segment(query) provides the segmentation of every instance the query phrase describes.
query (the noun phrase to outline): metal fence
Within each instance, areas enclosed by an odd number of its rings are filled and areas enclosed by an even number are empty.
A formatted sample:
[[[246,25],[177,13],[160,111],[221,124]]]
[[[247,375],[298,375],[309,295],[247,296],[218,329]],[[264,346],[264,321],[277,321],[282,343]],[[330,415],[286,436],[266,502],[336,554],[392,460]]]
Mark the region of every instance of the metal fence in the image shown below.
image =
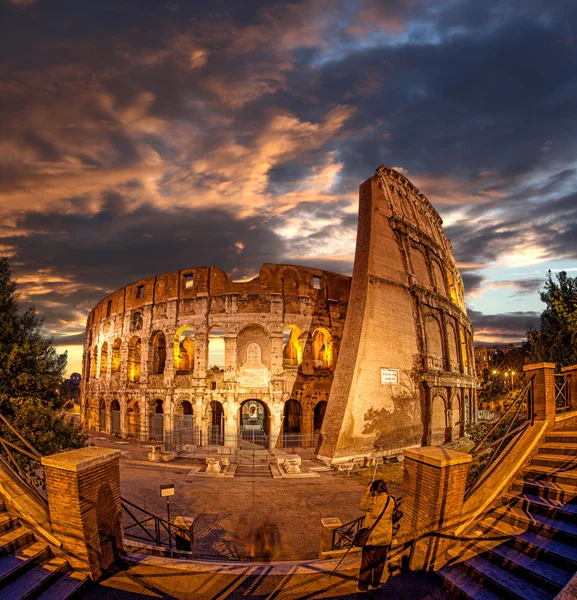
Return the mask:
[[[557,415],[568,411],[571,409],[571,404],[569,380],[569,376],[565,375],[555,375],[555,406]]]

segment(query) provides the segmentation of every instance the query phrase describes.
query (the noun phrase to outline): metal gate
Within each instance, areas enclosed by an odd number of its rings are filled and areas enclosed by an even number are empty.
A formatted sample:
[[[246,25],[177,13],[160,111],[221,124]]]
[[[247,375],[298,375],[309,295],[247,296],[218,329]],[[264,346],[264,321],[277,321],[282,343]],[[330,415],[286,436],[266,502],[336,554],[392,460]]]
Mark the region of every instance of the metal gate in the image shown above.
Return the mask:
[[[164,436],[164,415],[162,414],[155,413],[150,415],[149,439],[155,441],[162,441]]]
[[[112,418],[111,421],[111,433],[117,435],[119,435],[121,430],[120,427],[120,411],[114,410],[112,410],[111,413]]]

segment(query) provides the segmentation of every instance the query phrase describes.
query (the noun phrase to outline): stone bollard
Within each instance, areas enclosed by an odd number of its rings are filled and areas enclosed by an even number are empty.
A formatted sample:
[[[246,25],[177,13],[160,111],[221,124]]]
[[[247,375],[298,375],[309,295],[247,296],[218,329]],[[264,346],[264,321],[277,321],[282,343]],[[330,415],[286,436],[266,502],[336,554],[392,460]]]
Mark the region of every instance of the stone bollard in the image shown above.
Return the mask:
[[[47,496],[51,522],[54,535],[63,543],[63,549],[70,556],[69,561],[74,569],[90,575],[94,581],[98,581],[104,572],[123,552],[123,534],[119,468],[120,451],[103,448],[89,447],[44,457],[41,461],[45,471]]]
[[[301,465],[301,457],[290,457],[285,459],[284,464],[285,469],[287,474],[297,474],[301,473],[300,465]]]
[[[215,458],[207,458],[206,461],[207,465],[205,473],[220,473],[221,471],[221,467],[220,460]]]
[[[147,456],[149,461],[154,462],[161,462],[162,458],[161,454],[161,450],[160,446],[151,446],[151,451],[149,452]]]
[[[194,537],[193,530],[194,518],[192,517],[177,516],[174,521],[174,525],[183,531],[183,536],[179,533],[175,534],[176,545],[176,549],[194,553]]]
[[[410,557],[409,566],[412,570],[433,569],[443,562],[447,546],[436,536],[427,534],[440,530],[447,530],[453,528],[459,523],[464,499],[467,472],[472,458],[469,454],[433,447],[404,450],[404,471],[402,487],[402,509],[404,514],[400,522],[400,528],[395,540],[396,544],[410,546]]]
[[[546,420],[549,426],[555,423],[556,406],[555,405],[555,363],[543,363],[527,365],[523,367],[527,380],[534,375],[533,384],[533,402],[534,412],[536,420]]]
[[[321,559],[324,553],[331,551],[333,543],[333,531],[342,526],[342,521],[338,518],[321,518],[320,554]]]

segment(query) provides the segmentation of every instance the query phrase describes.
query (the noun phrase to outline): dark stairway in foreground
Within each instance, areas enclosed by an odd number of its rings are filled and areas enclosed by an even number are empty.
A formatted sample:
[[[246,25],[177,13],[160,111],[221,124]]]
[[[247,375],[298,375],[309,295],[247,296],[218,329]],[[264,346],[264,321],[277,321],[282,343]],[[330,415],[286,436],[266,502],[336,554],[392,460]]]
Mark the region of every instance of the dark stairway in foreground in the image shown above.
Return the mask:
[[[0,599],[5,600],[40,599],[45,600],[67,600],[73,598],[80,598],[88,578],[71,570],[69,564],[66,560],[55,556],[47,543],[37,540],[29,529],[19,525],[18,520],[5,512],[0,512]]]
[[[524,471],[522,477],[514,481],[511,489],[503,496],[503,504],[489,513],[477,526],[478,541],[469,550],[476,550],[476,555],[461,562],[440,570],[444,585],[454,593],[455,597],[479,600],[513,599],[534,600],[549,600],[555,597],[577,571],[577,427],[573,426],[548,433],[545,441]],[[483,552],[483,545],[488,538],[500,538],[505,540],[499,545]]]

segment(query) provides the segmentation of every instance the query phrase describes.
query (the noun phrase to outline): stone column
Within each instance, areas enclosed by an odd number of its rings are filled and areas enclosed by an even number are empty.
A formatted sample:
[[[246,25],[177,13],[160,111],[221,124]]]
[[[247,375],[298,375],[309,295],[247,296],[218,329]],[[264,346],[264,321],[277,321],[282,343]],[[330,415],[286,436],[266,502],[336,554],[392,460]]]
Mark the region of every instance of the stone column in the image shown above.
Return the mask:
[[[570,410],[574,411],[577,410],[577,365],[573,365],[562,368],[561,371],[568,379],[567,386],[568,386],[568,390],[570,406]]]
[[[236,447],[236,438],[239,427],[238,426],[238,418],[239,408],[236,402],[235,403],[231,395],[223,405],[224,413],[224,445],[228,447]]]
[[[545,362],[536,364],[526,365],[523,367],[527,380],[533,376],[533,402],[535,418],[538,420],[547,420],[549,424],[554,424],[556,411],[555,406],[555,363],[549,363]]]
[[[270,346],[271,350],[270,359],[270,370],[273,377],[283,372],[283,333],[282,332],[274,332],[270,334]]]
[[[74,569],[87,574],[97,581],[105,570],[118,558],[123,551],[122,511],[120,502],[119,451],[104,448],[88,447],[41,458],[46,477],[46,487],[51,523],[54,534],[63,543],[63,548],[71,557],[69,561]]]
[[[198,333],[195,330],[195,351],[194,376],[196,378],[206,378],[208,351],[208,337],[206,332]]]
[[[459,523],[464,499],[466,478],[469,466],[472,459],[471,455],[435,447],[405,450],[404,471],[402,487],[402,509],[404,513],[396,540],[398,544],[412,543],[409,566],[412,570],[436,568],[436,564],[444,559],[445,547],[440,538],[428,534],[441,530],[451,529]]]
[[[225,353],[225,360],[224,381],[236,381],[237,368],[242,365],[237,365],[237,333],[224,333]]]

